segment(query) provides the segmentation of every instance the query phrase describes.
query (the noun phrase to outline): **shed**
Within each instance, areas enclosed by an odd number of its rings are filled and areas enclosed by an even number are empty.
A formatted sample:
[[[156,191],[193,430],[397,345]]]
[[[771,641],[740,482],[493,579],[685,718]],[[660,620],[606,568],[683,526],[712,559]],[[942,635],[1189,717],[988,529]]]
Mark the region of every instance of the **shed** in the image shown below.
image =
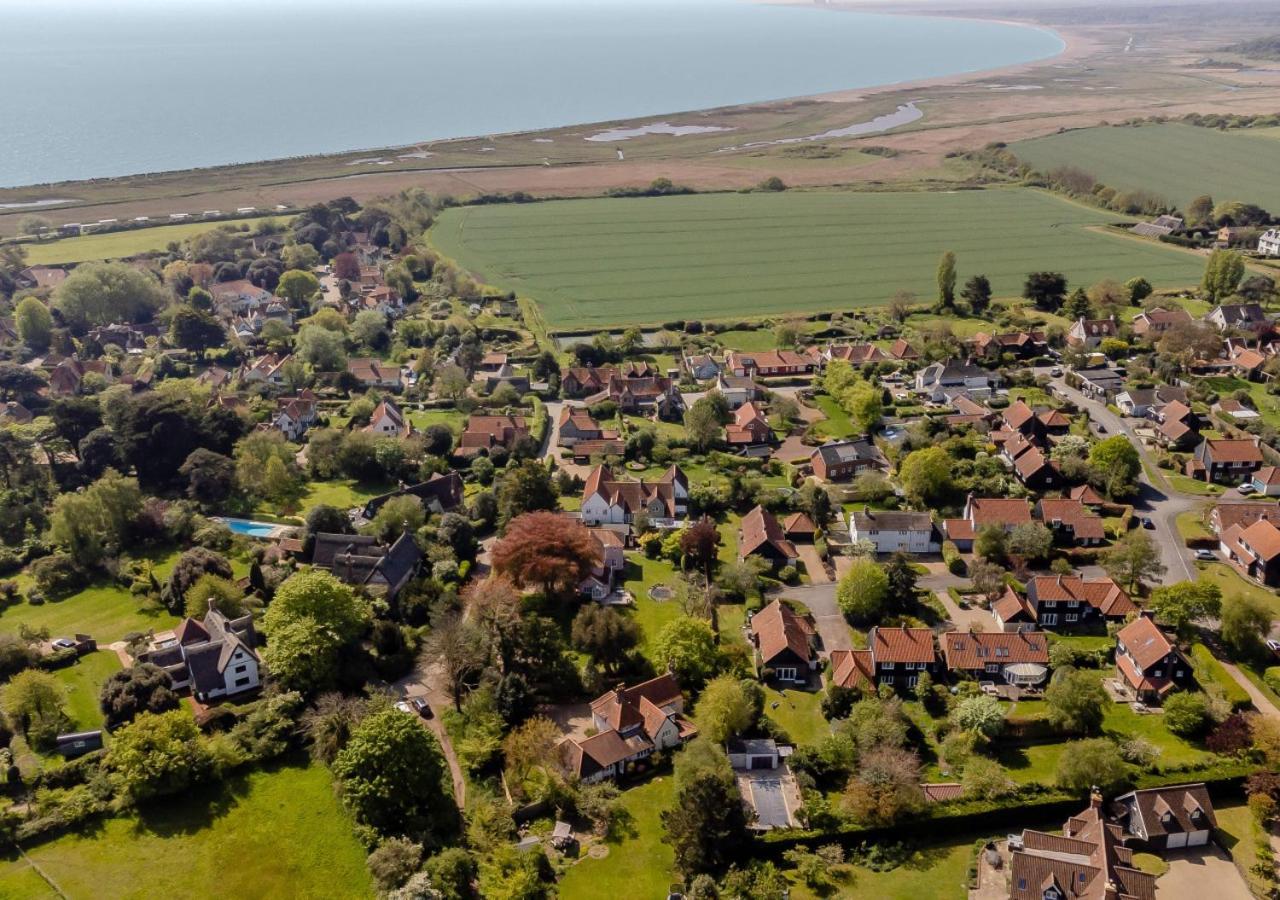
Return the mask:
[[[78,757],[103,747],[103,732],[99,730],[60,734],[55,739],[55,748],[58,753],[69,759]]]
[[[734,769],[748,770],[757,769],[776,769],[781,761],[779,749],[774,739],[737,739],[727,742],[726,749],[731,764]]]

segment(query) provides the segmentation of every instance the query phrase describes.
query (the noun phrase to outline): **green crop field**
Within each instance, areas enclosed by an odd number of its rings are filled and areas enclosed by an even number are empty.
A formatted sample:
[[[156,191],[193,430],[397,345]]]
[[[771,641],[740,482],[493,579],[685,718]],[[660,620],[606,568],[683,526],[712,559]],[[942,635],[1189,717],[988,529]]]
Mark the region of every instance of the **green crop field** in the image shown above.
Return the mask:
[[[1179,124],[1132,127],[1100,127],[1067,132],[1012,144],[1010,149],[1023,160],[1042,172],[1067,164],[1084,170],[1117,190],[1146,189],[1163,197],[1167,202],[1183,208],[1198,195],[1208,194],[1218,201],[1247,201],[1271,210],[1280,209],[1280,185],[1273,176],[1280,161],[1280,141],[1273,136],[1242,131],[1224,131]]]
[[[927,299],[936,294],[935,269],[941,252],[956,251],[960,281],[978,272],[989,275],[997,297],[1019,296],[1026,273],[1046,269],[1062,271],[1076,284],[1143,275],[1161,287],[1190,285],[1199,281],[1203,261],[1176,249],[1091,230],[1116,218],[1042,192],[1014,189],[988,191],[892,193],[789,192],[780,194],[725,194],[633,199],[595,199],[449,209],[429,235],[435,248],[487,282],[537,300],[552,327],[598,327],[699,317],[714,319],[836,309],[883,304],[900,288]]]
[[[165,225],[101,234],[97,234],[25,244],[28,264],[37,265],[66,264],[122,258],[148,252],[164,250],[170,242],[182,241],[222,226],[248,225],[251,231],[256,223],[269,220],[260,217],[204,222],[190,222],[173,225]],[[287,222],[292,216],[275,217],[276,222]]]

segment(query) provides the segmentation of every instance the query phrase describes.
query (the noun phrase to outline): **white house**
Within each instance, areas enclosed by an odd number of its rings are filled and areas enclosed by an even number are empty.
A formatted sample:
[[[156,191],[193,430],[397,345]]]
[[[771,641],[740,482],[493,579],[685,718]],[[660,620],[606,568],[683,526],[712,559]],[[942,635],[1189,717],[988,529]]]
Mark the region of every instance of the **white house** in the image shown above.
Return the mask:
[[[392,400],[383,400],[374,411],[368,424],[364,430],[369,433],[382,436],[407,437],[413,433],[413,426],[405,417],[402,412]]]
[[[1263,255],[1272,257],[1276,256],[1280,256],[1280,229],[1272,228],[1264,232],[1259,239],[1258,246],[1258,252]]]
[[[674,523],[687,515],[689,487],[687,478],[678,466],[672,466],[654,481],[624,481],[615,479],[610,469],[602,465],[593,470],[585,484],[580,511],[582,522],[587,525],[629,524],[637,513],[644,512],[654,524]]]
[[[941,548],[941,539],[929,512],[879,511],[866,508],[849,514],[849,528],[851,539],[855,542],[868,541],[875,546],[876,553],[904,552],[914,554],[939,553]]]
[[[175,689],[189,688],[196,699],[203,702],[215,698],[234,695],[255,689],[260,685],[259,658],[253,648],[256,638],[251,614],[230,620],[212,606],[201,621],[186,617],[173,632],[157,636],[150,649],[139,656],[139,662],[150,662],[166,670]]]
[[[970,363],[956,360],[933,363],[923,368],[916,375],[915,390],[937,403],[946,398],[948,390],[963,390],[973,397],[984,397],[1002,382],[1002,378],[997,374]]]

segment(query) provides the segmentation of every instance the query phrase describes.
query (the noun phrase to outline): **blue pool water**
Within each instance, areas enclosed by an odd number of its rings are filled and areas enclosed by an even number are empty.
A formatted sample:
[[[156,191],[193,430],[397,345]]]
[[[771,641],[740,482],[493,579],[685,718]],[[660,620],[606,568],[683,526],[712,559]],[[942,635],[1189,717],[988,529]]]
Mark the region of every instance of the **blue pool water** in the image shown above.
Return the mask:
[[[222,520],[227,527],[235,533],[257,538],[266,538],[271,536],[278,526],[273,524],[233,518],[227,518]]]

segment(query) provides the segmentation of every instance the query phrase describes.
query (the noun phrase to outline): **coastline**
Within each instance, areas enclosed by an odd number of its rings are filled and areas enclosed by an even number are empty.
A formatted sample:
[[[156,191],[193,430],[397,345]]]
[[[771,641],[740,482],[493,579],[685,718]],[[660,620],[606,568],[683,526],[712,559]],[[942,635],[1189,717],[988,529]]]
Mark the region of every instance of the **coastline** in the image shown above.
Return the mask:
[[[189,176],[195,177],[277,165],[334,162],[354,155],[393,156],[407,150],[420,151],[479,141],[520,139],[562,133],[569,129],[589,129],[599,131],[645,122],[694,116],[705,117],[721,111],[763,110],[780,105],[810,102],[836,103],[857,101],[897,91],[950,86],[1023,71],[1028,68],[1076,58],[1089,50],[1084,40],[1035,23],[908,9],[860,8],[847,5],[829,5],[816,11],[837,13],[846,12],[989,23],[1037,30],[1059,39],[1063,47],[1057,53],[1009,65],[872,85],[746,101],[723,106],[686,109],[640,116],[582,122],[571,122],[549,127],[437,138],[393,145],[355,147],[337,151],[257,159],[206,166],[0,187],[0,201],[16,197],[17,202],[40,204],[41,210],[51,213],[76,207],[78,200],[63,205],[44,202],[52,191],[73,192],[76,185],[105,185],[130,183],[135,180]],[[442,170],[459,171],[459,166],[405,168],[344,173],[346,177]],[[788,6],[809,6],[805,1],[770,0],[759,5]],[[0,216],[17,209],[0,207]],[[345,177],[334,175],[321,175],[324,180]]]

